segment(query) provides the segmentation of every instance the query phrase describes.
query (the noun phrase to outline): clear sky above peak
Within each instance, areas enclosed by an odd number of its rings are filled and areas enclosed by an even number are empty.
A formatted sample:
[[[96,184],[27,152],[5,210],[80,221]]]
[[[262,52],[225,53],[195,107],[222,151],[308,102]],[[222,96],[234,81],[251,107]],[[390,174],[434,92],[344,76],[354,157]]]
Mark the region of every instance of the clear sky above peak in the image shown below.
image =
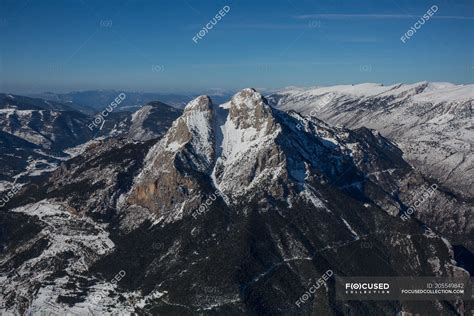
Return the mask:
[[[279,0],[252,1],[247,0],[211,1],[194,0],[158,1],[124,0],[108,1],[74,0],[53,1],[47,0],[0,0],[0,92],[29,93],[48,91],[59,92],[88,89],[110,89],[161,92],[189,92],[234,90],[249,86],[268,89],[289,86],[307,86],[377,82],[388,84],[399,82],[436,81],[459,83],[474,83],[474,1],[404,1],[388,0],[358,1],[327,0],[315,1]],[[428,19],[422,17],[435,5],[437,9]],[[198,33],[207,25],[213,28]]]

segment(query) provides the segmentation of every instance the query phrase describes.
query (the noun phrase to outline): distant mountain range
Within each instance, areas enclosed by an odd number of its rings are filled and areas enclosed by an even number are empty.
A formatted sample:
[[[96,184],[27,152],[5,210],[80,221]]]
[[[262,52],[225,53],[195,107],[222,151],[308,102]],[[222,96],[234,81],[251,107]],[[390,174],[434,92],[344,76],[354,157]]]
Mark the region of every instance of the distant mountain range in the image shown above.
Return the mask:
[[[132,92],[111,90],[94,90],[90,91],[78,91],[60,94],[47,92],[45,93],[35,94],[29,96],[64,103],[71,103],[81,108],[86,111],[99,111],[103,109],[111,103],[116,98],[119,93],[125,92],[126,96],[125,100],[121,103],[117,109],[121,111],[133,111],[150,102],[155,101],[159,101],[180,109],[184,108],[186,104],[197,96],[196,94],[183,94],[161,93]],[[222,103],[229,99],[231,94],[226,93],[209,95],[217,101]]]
[[[268,97],[271,105],[286,111],[293,110],[305,115],[311,115],[332,124],[343,125],[349,128],[367,127],[377,130],[400,146],[405,158],[424,173],[463,197],[472,200],[474,199],[474,157],[473,153],[474,137],[473,113],[474,93],[474,85],[456,85],[449,83],[437,83],[422,82],[413,84],[399,84],[388,86],[377,84],[367,84],[309,88],[289,88],[276,92]]]
[[[437,83],[422,84],[385,86],[374,84],[320,88],[290,88],[264,96],[248,87],[222,102],[205,95],[194,98],[181,110],[155,100],[133,112],[111,112],[100,129],[92,131],[86,126],[93,116],[56,105],[47,109],[48,101],[6,95],[0,108],[2,161],[17,160],[21,166],[4,165],[2,173],[5,183],[23,173],[20,190],[0,207],[0,311],[21,314],[51,313],[60,314],[221,315],[384,315],[407,311],[423,315],[454,314],[474,308],[473,301],[336,301],[333,278],[329,280],[300,306],[294,303],[329,270],[344,276],[423,276],[472,277],[474,243],[472,184],[468,178],[472,171],[472,87]],[[33,176],[32,162],[43,162],[35,154],[56,159],[39,177]],[[425,198],[407,218],[403,217],[421,198]],[[454,165],[448,157],[462,155]],[[436,188],[427,198],[427,188]]]
[[[83,147],[92,141],[113,135],[129,135],[132,139],[142,141],[160,137],[167,129],[174,119],[180,115],[180,110],[159,102],[151,102],[134,112],[110,112],[99,128],[90,129],[89,125],[95,119],[94,115],[82,112],[70,104],[14,95],[0,94],[0,145],[2,149],[0,153],[0,160],[3,164],[0,170],[0,191],[9,187],[14,182],[25,182],[29,176],[39,176],[48,171],[54,170],[60,163],[82,152]]]

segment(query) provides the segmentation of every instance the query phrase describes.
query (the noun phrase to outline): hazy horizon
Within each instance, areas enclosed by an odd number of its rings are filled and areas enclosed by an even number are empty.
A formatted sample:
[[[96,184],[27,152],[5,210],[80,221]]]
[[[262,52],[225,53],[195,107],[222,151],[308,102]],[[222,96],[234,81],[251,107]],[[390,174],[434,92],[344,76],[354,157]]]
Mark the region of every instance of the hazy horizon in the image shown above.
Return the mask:
[[[282,87],[270,88],[246,86],[233,89],[221,89],[223,90],[215,89],[207,89],[191,91],[163,91],[155,90],[157,91],[145,90],[130,90],[113,88],[103,89],[80,89],[74,90],[52,91],[41,91],[31,92],[21,91],[17,92],[7,91],[0,91],[0,93],[17,95],[32,96],[51,93],[60,95],[67,94],[78,93],[95,92],[120,91],[132,93],[151,94],[176,95],[220,95],[218,94],[226,95],[235,93],[246,88],[253,88],[262,93],[268,93],[294,88],[308,89],[315,88],[321,88],[328,87],[352,85],[352,86],[366,84],[372,84],[384,86],[390,86],[400,84],[411,85],[424,82],[437,83],[448,83],[458,85],[473,85],[474,83],[456,83],[445,81],[432,81],[422,80],[424,81],[408,82],[398,82],[386,84],[387,83],[373,82],[362,82],[343,84],[323,85],[314,84],[316,85],[301,86],[291,85]]]

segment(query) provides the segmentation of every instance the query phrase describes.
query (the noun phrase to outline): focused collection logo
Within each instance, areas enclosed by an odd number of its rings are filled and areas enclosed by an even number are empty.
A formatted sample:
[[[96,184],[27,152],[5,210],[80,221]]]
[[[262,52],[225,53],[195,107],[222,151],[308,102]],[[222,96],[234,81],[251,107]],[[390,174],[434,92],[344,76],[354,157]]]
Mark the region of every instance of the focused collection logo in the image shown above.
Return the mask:
[[[390,294],[390,284],[388,283],[358,283],[346,282],[345,284],[346,294]]]
[[[336,295],[338,299],[343,300],[391,300],[397,293],[397,283],[394,278],[386,277],[336,277]]]

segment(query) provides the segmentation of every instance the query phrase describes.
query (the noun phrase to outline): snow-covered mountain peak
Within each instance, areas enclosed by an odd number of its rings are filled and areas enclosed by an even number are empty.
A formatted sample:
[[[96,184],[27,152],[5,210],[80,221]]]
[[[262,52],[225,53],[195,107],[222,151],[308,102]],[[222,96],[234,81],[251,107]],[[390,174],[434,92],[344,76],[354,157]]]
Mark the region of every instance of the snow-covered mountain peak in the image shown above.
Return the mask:
[[[203,158],[209,163],[212,158],[214,149],[213,128],[214,107],[211,100],[208,96],[203,95],[196,98],[188,103],[182,115],[173,123],[172,127],[167,133],[162,142],[168,151],[176,152],[183,146],[187,144],[191,145],[190,149],[194,149],[196,153],[201,153],[205,154]]]
[[[205,95],[190,102],[183,113],[174,123],[163,139],[152,148],[148,154],[143,172],[137,177],[128,202],[143,207],[158,215],[167,209],[168,215],[163,214],[163,221],[173,221],[187,215],[205,199],[205,192],[220,191],[232,201],[251,198],[264,189],[265,195],[285,199],[289,196],[296,196],[303,192],[311,196],[308,181],[314,186],[333,181],[349,170],[354,178],[358,172],[376,172],[386,167],[384,162],[376,166],[366,166],[365,162],[385,151],[389,152],[386,157],[398,151],[381,136],[366,130],[352,132],[344,128],[335,128],[315,118],[305,118],[295,112],[286,113],[271,107],[263,96],[253,89],[244,89],[233,96],[230,102],[217,106]],[[329,90],[325,94],[334,95]]]
[[[253,88],[246,88],[234,95],[231,100],[229,108],[229,118],[234,124],[236,128],[247,128],[252,127],[258,130],[265,128],[270,131],[274,121],[271,107],[268,104],[265,98]]]
[[[201,95],[189,102],[186,106],[184,110],[185,111],[190,111],[194,110],[205,111],[210,110],[212,107],[212,102],[209,96],[205,95]]]
[[[178,201],[200,200],[193,193],[200,185],[198,179],[210,177],[214,187],[231,199],[237,199],[245,196],[250,192],[264,188],[269,195],[279,196],[284,192],[289,192],[289,187],[297,187],[304,191],[306,174],[316,172],[332,178],[347,162],[349,149],[343,144],[346,132],[329,126],[317,120],[309,121],[295,113],[291,115],[271,108],[264,97],[253,89],[244,89],[236,94],[229,103],[214,107],[207,97],[201,97],[190,102],[183,114],[175,122],[164,138],[150,150],[144,171],[137,179],[130,201],[135,204],[146,207],[156,212],[160,212],[166,207],[177,205],[168,220],[179,218],[190,205],[183,206]],[[169,189],[155,187],[156,179],[169,184]],[[183,191],[171,194],[175,185],[183,186]],[[195,181],[190,179],[189,175],[197,173],[201,175]],[[157,204],[157,200],[169,202]],[[297,125],[305,126],[303,131]],[[326,160],[327,156],[335,159]]]
[[[125,199],[127,204],[147,209],[160,217],[170,220],[181,218],[183,214],[182,209],[199,207],[199,200],[191,201],[189,197],[191,192],[199,191],[199,182],[188,175],[193,174],[210,174],[215,160],[215,145],[213,127],[213,113],[212,104],[208,98],[201,97],[190,102],[181,116],[173,122],[172,126],[161,140],[150,149],[145,159],[142,171],[135,179],[135,184]],[[166,209],[170,212],[169,216],[163,213]]]
[[[244,108],[249,109],[253,109],[262,103],[262,95],[252,88],[245,88],[239,92],[234,95],[231,100],[231,107]]]

